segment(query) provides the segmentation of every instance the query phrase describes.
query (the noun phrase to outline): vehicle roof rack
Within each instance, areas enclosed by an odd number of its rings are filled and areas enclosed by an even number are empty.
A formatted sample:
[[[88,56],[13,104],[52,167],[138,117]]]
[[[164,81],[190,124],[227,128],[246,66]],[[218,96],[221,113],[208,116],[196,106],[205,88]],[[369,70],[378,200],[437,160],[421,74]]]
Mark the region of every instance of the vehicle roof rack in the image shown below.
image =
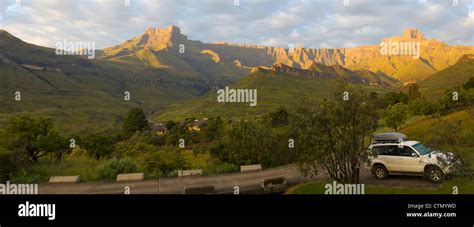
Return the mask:
[[[374,135],[374,139],[375,143],[399,143],[399,142],[407,140],[407,136],[401,133],[395,132],[388,132],[386,133],[378,133]]]

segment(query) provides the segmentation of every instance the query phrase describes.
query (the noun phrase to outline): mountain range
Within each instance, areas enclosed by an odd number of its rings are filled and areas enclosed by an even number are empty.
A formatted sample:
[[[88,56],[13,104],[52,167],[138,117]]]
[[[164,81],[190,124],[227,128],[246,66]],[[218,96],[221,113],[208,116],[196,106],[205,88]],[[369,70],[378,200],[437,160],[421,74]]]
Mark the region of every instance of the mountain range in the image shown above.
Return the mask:
[[[216,89],[228,85],[239,87],[249,86],[263,90],[259,96],[263,101],[260,107],[248,113],[261,114],[280,103],[298,99],[297,92],[306,92],[318,99],[326,91],[334,79],[342,79],[381,93],[391,90],[399,90],[402,84],[428,80],[431,75],[440,73],[453,67],[457,61],[467,54],[474,54],[474,47],[449,45],[434,39],[428,39],[417,29],[406,29],[402,36],[389,37],[381,41],[418,42],[421,46],[419,59],[408,56],[386,56],[381,54],[379,45],[372,45],[347,48],[289,48],[236,44],[220,42],[205,43],[188,39],[178,27],[171,26],[163,29],[157,28],[147,29],[144,33],[120,44],[96,51],[96,59],[89,59],[84,56],[64,56],[55,54],[55,49],[33,45],[20,40],[6,31],[0,30],[0,124],[13,114],[23,112],[52,116],[59,122],[59,127],[71,132],[114,127],[120,124],[127,110],[133,107],[140,107],[146,110],[150,117],[156,112],[160,112],[160,116],[166,116],[166,111],[175,111],[192,115],[200,108],[174,104],[194,100],[195,106],[208,105]],[[14,100],[14,93],[21,91],[22,98],[20,102]],[[124,100],[124,92],[129,92],[131,97],[130,101]],[[176,107],[187,108],[191,111],[182,111]],[[449,73],[443,73],[445,79]]]
[[[270,67],[275,64],[280,63],[297,68],[308,69],[316,63],[327,65],[339,65],[351,70],[364,70],[387,75],[406,83],[419,81],[457,62],[459,58],[466,54],[474,54],[474,47],[466,46],[451,46],[435,39],[427,39],[420,30],[409,28],[404,31],[402,36],[395,36],[382,39],[380,43],[389,41],[402,43],[417,42],[420,46],[419,59],[411,56],[404,56],[382,55],[380,49],[380,44],[361,46],[349,48],[305,48],[301,47],[287,48],[237,44],[221,42],[205,43],[189,40],[175,25],[164,29],[158,29],[150,28],[143,34],[116,46],[110,47],[103,50],[104,57],[108,59],[136,62],[141,62],[156,67],[168,67],[194,74],[203,74],[208,77],[220,77],[229,78],[241,76],[249,72],[244,69],[262,66]],[[184,53],[179,53],[181,44],[184,49]]]

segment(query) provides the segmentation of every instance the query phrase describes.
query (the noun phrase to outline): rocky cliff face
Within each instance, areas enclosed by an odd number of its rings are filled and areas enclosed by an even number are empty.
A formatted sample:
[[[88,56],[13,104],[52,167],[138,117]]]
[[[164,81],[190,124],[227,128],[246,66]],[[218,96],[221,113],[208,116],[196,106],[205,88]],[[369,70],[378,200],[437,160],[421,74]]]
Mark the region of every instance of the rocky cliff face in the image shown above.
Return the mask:
[[[240,76],[249,72],[249,68],[261,66],[270,67],[276,63],[280,63],[295,68],[308,69],[316,63],[327,65],[340,65],[348,69],[369,71],[390,76],[405,82],[412,82],[421,80],[456,63],[459,58],[465,54],[474,54],[474,47],[464,46],[451,46],[434,39],[427,39],[420,30],[410,28],[405,30],[402,36],[396,36],[382,39],[381,42],[402,42],[419,44],[419,57],[391,55],[385,55],[381,53],[381,45],[379,44],[349,48],[336,48],[332,49],[320,48],[287,48],[227,43],[205,43],[189,40],[175,25],[164,29],[149,29],[142,35],[127,41],[120,45],[105,49],[104,52],[107,58],[115,58],[144,50],[152,51],[160,66],[168,66],[177,70],[194,71],[204,74],[211,70],[216,75]],[[176,54],[181,43],[185,46],[186,54]],[[140,61],[151,61],[147,58],[138,56]],[[203,67],[210,67],[204,71]],[[169,56],[170,52],[175,54]]]
[[[329,66],[322,64],[314,62],[311,66],[306,69],[297,68],[293,67],[280,63],[275,64],[271,67],[255,67],[252,71],[252,73],[256,73],[260,72],[267,73],[277,73],[286,75],[308,77],[315,77],[329,79],[337,78],[353,83],[364,84],[369,86],[378,87],[382,87],[391,89],[395,90],[400,88],[400,82],[390,77],[383,74],[379,74],[364,70],[357,70],[353,71],[346,68],[340,65],[335,65]]]

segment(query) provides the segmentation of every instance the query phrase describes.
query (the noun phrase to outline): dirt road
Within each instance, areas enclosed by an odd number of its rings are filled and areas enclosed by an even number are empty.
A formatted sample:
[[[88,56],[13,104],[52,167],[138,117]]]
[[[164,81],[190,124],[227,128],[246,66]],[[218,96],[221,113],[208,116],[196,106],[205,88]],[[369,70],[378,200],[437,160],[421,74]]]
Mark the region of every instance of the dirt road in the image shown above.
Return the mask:
[[[276,168],[253,172],[222,174],[210,176],[175,177],[156,179],[134,182],[88,182],[72,184],[51,184],[47,183],[39,185],[39,194],[124,194],[126,187],[130,189],[130,194],[183,194],[184,187],[195,186],[214,186],[216,193],[233,193],[236,185],[241,193],[254,193],[261,189],[261,183],[265,179],[280,177],[285,177],[289,185],[294,185],[314,180],[330,180],[323,170],[318,176],[311,178],[304,178],[296,165],[289,165]],[[429,183],[420,177],[409,177],[393,176],[386,180],[381,181],[376,179],[365,169],[361,167],[360,182],[365,184],[391,187],[422,188],[435,188],[440,186]]]

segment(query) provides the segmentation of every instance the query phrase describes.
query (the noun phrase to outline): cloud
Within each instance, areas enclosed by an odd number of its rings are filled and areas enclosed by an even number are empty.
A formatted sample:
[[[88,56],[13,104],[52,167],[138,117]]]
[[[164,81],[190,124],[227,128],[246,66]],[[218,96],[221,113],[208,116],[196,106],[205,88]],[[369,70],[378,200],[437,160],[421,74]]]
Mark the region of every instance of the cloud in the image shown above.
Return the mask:
[[[181,27],[182,32],[191,39],[212,42],[220,41],[288,47],[289,43],[309,47],[345,47],[378,43],[382,38],[400,35],[407,26],[421,29],[427,37],[437,38],[450,44],[473,45],[474,22],[472,11],[473,0],[459,0],[459,5],[454,7],[450,1],[427,0],[423,1],[399,0],[395,1],[385,0],[372,1],[366,0],[349,0],[349,5],[345,6],[338,0],[238,0],[238,6],[233,3],[237,0],[130,0],[129,7],[124,4],[125,0],[68,1],[56,0],[21,0],[21,5],[15,5],[15,0],[0,0],[0,26],[23,40],[39,45],[54,47],[55,43],[67,39],[73,41],[95,41],[98,48],[115,45],[143,33],[149,27],[166,27],[173,24]]]

